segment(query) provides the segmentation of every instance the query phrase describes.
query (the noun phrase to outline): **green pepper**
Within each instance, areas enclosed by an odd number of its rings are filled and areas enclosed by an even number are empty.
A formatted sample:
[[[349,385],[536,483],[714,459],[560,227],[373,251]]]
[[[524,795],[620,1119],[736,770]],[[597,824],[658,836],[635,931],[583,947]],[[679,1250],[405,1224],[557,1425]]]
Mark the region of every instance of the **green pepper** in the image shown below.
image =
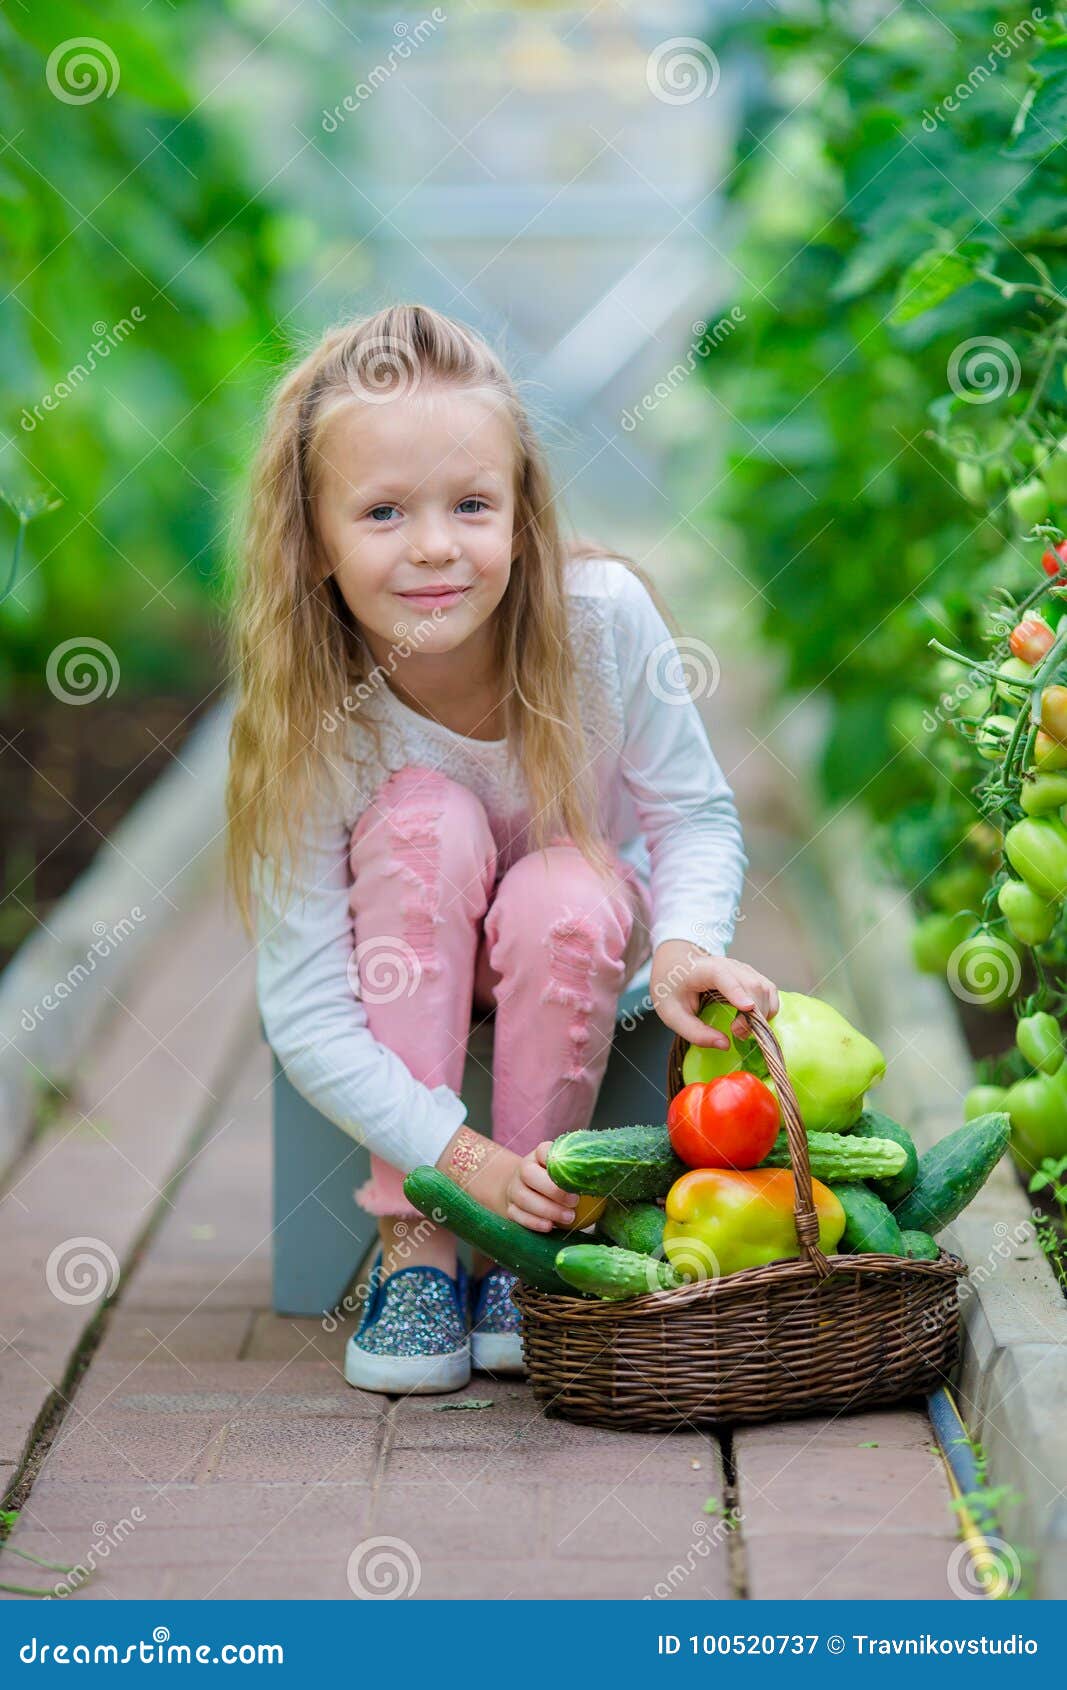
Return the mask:
[[[1057,910],[1055,905],[1039,895],[1026,881],[1009,879],[1000,886],[997,895],[997,902],[1006,919],[1009,930],[1015,939],[1029,947],[1044,943],[1050,936],[1057,920]]]
[[[858,1120],[866,1091],[884,1077],[886,1064],[882,1051],[870,1040],[856,1030],[837,1009],[819,999],[795,992],[779,991],[779,1010],[770,1024],[782,1049],[786,1070],[793,1087],[804,1124],[809,1132],[846,1130]]]
[[[796,1235],[794,1179],[791,1170],[762,1168],[743,1170],[712,1168],[691,1170],[674,1182],[666,1198],[663,1249],[668,1261],[683,1278],[693,1280],[717,1277],[779,1260],[800,1258],[803,1252]],[[825,1254],[833,1254],[845,1228],[845,1212],[838,1198],[825,1183],[812,1179],[813,1200],[819,1224],[819,1245]]]
[[[1016,823],[1008,830],[1005,839],[1005,852],[1013,868],[1038,894],[1052,900],[1061,900],[1067,892],[1067,828],[1061,820],[1044,816],[1037,818],[1027,818]]]
[[[1018,1049],[1032,1066],[1049,1075],[1056,1074],[1064,1060],[1064,1052],[1062,1030],[1056,1018],[1050,1012],[1038,1012],[1019,1020],[1016,1029],[1016,1041]]]
[[[1011,1149],[1013,1158],[1024,1171],[1036,1172],[1045,1158],[1057,1159],[1067,1153],[1067,1063],[1051,1075],[1042,1073],[1017,1081],[1007,1091],[1003,1106],[1011,1118]]]
[[[699,1018],[731,1039],[728,1049],[692,1044],[688,1046],[683,1061],[683,1081],[686,1085],[696,1082],[706,1082],[741,1068],[743,1058],[736,1042],[730,1035],[730,1028],[739,1013],[734,1005],[708,1002],[701,1011]]]
[[[986,1084],[979,1084],[970,1089],[964,1099],[963,1114],[965,1124],[984,1114],[1006,1109],[1007,1088]]]
[[[1025,778],[1022,784],[1020,796],[1021,807],[1027,816],[1038,816],[1059,809],[1067,803],[1067,774],[1061,772],[1042,774],[1033,779]]]

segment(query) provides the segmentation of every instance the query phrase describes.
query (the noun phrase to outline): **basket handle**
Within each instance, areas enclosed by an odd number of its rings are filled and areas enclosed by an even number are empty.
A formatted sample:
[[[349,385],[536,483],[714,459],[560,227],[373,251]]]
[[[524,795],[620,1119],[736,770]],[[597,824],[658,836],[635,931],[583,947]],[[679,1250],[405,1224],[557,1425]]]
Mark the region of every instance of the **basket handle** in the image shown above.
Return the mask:
[[[786,1070],[781,1048],[772,1027],[758,1006],[749,1012],[732,1006],[740,1019],[748,1025],[765,1059],[775,1085],[788,1142],[794,1182],[794,1213],[797,1237],[817,1278],[824,1279],[832,1272],[830,1264],[818,1244],[819,1224],[814,1204],[807,1136],[793,1087]],[[698,1012],[708,1003],[730,1004],[730,1000],[716,988],[701,991]]]

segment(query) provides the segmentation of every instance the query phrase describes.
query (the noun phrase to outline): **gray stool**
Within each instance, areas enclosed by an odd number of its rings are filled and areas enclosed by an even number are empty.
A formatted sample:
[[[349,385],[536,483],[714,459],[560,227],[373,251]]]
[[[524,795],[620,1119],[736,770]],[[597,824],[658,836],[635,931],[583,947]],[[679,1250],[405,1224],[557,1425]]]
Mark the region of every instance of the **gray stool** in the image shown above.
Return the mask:
[[[291,1085],[276,1058],[273,1063],[273,1307],[277,1314],[314,1317],[337,1308],[376,1232],[376,1220],[357,1205],[353,1190],[369,1176],[369,1152],[307,1102]],[[647,987],[636,987],[620,996],[614,1038],[591,1125],[595,1128],[664,1121],[666,1113],[665,1070],[673,1036],[649,1004]],[[490,1123],[493,1025],[492,1015],[472,1027],[461,1091],[471,1124]]]

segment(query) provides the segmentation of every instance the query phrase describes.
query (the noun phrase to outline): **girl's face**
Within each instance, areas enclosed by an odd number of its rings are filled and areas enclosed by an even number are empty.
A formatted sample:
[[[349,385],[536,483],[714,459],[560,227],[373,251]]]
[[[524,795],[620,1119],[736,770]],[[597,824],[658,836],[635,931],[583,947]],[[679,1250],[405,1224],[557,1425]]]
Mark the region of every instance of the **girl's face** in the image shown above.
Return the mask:
[[[488,397],[439,385],[378,404],[357,401],[343,407],[328,421],[320,448],[315,520],[338,588],[378,662],[396,641],[415,638],[419,653],[439,655],[456,650],[487,624],[507,589],[512,561],[514,510],[514,450],[508,422]]]

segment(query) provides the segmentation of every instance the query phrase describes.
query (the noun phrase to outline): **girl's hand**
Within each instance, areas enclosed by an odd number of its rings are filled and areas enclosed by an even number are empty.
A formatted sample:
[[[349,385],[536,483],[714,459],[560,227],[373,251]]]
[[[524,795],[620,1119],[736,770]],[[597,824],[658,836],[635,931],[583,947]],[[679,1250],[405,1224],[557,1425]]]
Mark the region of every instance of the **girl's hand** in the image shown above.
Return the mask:
[[[668,940],[659,945],[654,953],[649,992],[657,1012],[666,1025],[691,1043],[728,1050],[730,1039],[698,1018],[700,992],[713,987],[739,1009],[759,1008],[768,1021],[779,1011],[778,993],[774,983],[752,966],[733,958],[709,956],[687,940]],[[738,1016],[729,1030],[735,1039],[752,1036]]]
[[[547,1231],[555,1227],[568,1227],[575,1218],[576,1196],[557,1187],[547,1172],[547,1156],[553,1141],[545,1140],[521,1158],[512,1173],[507,1190],[507,1217],[534,1230]]]
[[[576,1215],[576,1196],[557,1187],[546,1171],[547,1155],[553,1141],[546,1140],[522,1157],[461,1125],[436,1164],[487,1208],[535,1231],[550,1231],[554,1226],[569,1227]]]

